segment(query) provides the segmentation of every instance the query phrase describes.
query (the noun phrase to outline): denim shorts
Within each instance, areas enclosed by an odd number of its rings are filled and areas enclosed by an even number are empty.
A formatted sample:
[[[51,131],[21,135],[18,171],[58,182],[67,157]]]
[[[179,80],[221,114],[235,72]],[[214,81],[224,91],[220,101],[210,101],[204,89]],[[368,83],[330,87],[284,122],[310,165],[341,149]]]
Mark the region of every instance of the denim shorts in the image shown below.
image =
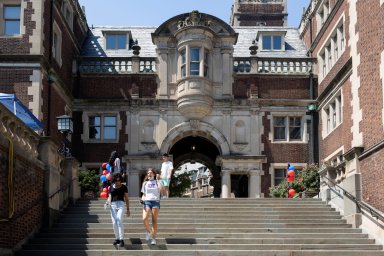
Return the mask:
[[[151,209],[156,208],[160,209],[160,201],[158,200],[144,200],[144,204],[143,207],[144,209],[149,208]]]

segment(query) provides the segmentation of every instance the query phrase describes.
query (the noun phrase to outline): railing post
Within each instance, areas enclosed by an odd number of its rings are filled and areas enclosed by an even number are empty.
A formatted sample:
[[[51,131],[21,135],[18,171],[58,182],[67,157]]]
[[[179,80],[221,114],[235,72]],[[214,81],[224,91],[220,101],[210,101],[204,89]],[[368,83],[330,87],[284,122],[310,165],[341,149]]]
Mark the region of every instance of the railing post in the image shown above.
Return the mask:
[[[140,71],[140,57],[136,56],[133,56],[132,59],[132,72],[135,73],[139,73]]]

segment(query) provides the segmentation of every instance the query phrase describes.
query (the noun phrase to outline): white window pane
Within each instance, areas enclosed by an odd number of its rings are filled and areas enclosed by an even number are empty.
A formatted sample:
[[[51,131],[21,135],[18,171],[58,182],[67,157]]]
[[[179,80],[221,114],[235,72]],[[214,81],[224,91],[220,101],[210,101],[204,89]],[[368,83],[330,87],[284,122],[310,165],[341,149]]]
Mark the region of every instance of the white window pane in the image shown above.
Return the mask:
[[[281,36],[274,36],[273,39],[273,49],[276,50],[280,50],[282,49],[281,44],[282,44],[282,40]]]
[[[5,20],[5,29],[4,34],[7,35],[16,35],[20,34],[20,21],[11,21],[7,20],[6,22]]]
[[[290,139],[293,140],[300,140],[301,138],[301,128],[299,127],[290,127]]]
[[[4,19],[20,19],[20,15],[21,7],[19,6],[5,6],[4,9]]]
[[[104,118],[104,125],[107,126],[116,126],[116,117],[114,116],[107,116],[105,117]]]
[[[118,38],[118,44],[117,48],[120,49],[126,49],[126,44],[127,40],[126,35],[119,35],[117,36]]]
[[[274,139],[277,140],[284,140],[286,139],[285,134],[285,127],[274,127]]]
[[[191,57],[191,61],[200,61],[200,59],[199,55],[200,49],[198,48],[191,48],[190,51],[191,55],[190,59]]]
[[[104,139],[116,139],[116,128],[114,127],[105,127],[104,130]]]
[[[270,50],[271,48],[271,36],[263,36],[263,44],[262,42],[263,46],[263,49],[266,50]]]
[[[107,35],[107,36],[106,40],[107,38],[106,48],[109,49],[115,49],[116,47],[116,36],[112,35]]]

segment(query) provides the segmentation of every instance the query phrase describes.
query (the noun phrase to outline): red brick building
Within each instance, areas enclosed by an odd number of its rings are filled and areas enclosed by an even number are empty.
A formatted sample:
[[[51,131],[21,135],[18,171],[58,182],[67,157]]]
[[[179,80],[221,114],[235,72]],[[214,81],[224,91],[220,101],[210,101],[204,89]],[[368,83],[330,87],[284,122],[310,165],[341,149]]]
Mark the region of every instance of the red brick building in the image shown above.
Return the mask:
[[[383,10],[383,1],[334,0],[312,1],[303,18],[300,29],[287,27],[286,0],[246,1],[234,0],[230,25],[211,14],[194,11],[171,17],[158,27],[88,27],[83,11],[76,0],[61,1],[35,0],[1,0],[0,61],[0,90],[4,93],[15,93],[45,126],[43,134],[59,145],[63,139],[56,126],[56,117],[66,114],[72,117],[75,131],[69,136],[72,157],[64,160],[63,164],[74,160],[81,162],[84,169],[97,169],[107,160],[112,150],[117,150],[128,173],[129,194],[138,197],[141,177],[148,167],[160,168],[160,154],[167,152],[172,156],[175,168],[189,161],[198,161],[211,169],[215,197],[269,197],[269,188],[285,178],[285,170],[288,163],[301,167],[313,162],[326,164],[322,172],[369,204],[383,211],[382,196],[383,171],[380,164],[383,132],[382,101],[383,69],[383,47],[381,19]],[[355,224],[365,219],[346,203],[333,200]],[[323,187],[324,198],[333,193]]]

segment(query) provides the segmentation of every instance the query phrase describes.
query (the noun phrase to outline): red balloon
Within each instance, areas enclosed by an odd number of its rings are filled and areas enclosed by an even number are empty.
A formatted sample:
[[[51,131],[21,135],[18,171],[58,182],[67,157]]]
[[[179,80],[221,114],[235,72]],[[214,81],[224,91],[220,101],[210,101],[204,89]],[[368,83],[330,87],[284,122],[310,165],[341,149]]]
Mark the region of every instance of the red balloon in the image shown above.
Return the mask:
[[[106,171],[105,169],[103,172],[103,175],[107,175],[108,173],[107,169]]]
[[[102,165],[102,169],[105,170],[106,168],[107,163],[103,163]]]
[[[110,192],[110,186],[108,186],[107,189],[108,192]]]
[[[288,194],[288,198],[292,198],[296,193],[297,192],[293,189],[289,189]]]
[[[107,178],[107,180],[111,180],[112,176],[111,178],[111,174],[108,173],[106,176]]]
[[[107,188],[103,188],[103,191],[101,191],[106,193],[108,191]]]
[[[101,192],[100,194],[100,198],[107,198],[107,193],[105,192]]]
[[[291,171],[288,171],[287,176],[287,181],[289,182],[293,182],[295,178],[295,173],[292,169]]]

